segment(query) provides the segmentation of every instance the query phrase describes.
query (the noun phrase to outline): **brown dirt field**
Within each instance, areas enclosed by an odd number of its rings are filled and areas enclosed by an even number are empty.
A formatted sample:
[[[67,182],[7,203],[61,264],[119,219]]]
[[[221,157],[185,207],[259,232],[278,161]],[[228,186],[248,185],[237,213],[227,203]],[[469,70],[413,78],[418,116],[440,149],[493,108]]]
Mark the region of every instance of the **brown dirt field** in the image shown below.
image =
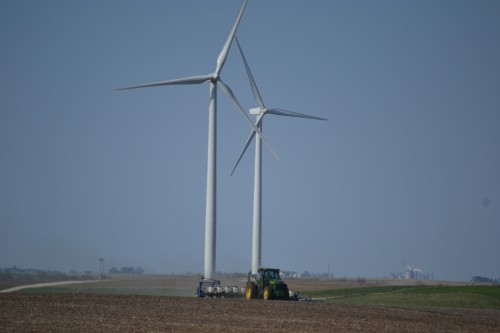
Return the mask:
[[[424,310],[365,307],[319,303],[271,301],[249,301],[238,299],[205,299],[178,297],[97,295],[89,294],[40,294],[8,293],[0,295],[0,332],[330,332],[334,331],[349,332],[400,332],[404,331],[419,332],[500,332],[500,317],[498,311],[463,310]]]

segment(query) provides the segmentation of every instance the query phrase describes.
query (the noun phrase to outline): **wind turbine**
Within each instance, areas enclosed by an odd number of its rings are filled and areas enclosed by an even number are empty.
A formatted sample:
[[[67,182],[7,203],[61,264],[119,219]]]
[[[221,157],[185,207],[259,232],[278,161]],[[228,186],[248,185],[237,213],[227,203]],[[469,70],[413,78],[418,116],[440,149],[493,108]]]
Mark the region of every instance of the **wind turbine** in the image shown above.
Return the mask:
[[[220,73],[223,67],[240,21],[248,0],[244,0],[236,20],[224,45],[217,59],[216,68],[214,72],[210,74],[183,78],[166,81],[152,83],[126,87],[116,90],[121,90],[152,87],[172,85],[180,85],[199,84],[210,81],[209,120],[208,135],[207,187],[206,198],[205,241],[204,274],[204,279],[212,279],[215,271],[216,243],[216,141],[217,85],[219,84],[223,91],[233,103],[246,120],[258,134],[277,158],[277,155],[254,123],[236,98],[230,87],[221,80]]]
[[[256,275],[261,265],[262,220],[262,143],[261,138],[258,134],[256,138],[254,182],[254,195],[253,218],[252,247],[252,275]],[[257,119],[255,124],[262,132],[262,127],[263,119],[266,114],[270,114],[282,116],[305,118],[320,120],[328,120],[323,118],[308,115],[276,108],[270,109],[266,108],[260,94],[244,54],[237,38],[235,38],[248,75],[253,94],[258,105],[258,107],[249,110],[250,114],[256,115]],[[256,131],[252,130],[240,155],[231,173],[233,174],[255,135]]]

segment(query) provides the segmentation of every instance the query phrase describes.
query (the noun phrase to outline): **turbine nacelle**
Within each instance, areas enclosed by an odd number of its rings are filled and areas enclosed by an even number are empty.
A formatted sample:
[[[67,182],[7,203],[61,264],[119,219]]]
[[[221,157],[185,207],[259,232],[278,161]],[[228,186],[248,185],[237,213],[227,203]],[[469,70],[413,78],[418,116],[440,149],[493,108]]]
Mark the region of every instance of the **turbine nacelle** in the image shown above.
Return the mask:
[[[257,115],[257,116],[265,113],[266,111],[267,113],[267,109],[266,108],[256,107],[258,108],[253,108],[249,110],[249,113],[253,115]]]

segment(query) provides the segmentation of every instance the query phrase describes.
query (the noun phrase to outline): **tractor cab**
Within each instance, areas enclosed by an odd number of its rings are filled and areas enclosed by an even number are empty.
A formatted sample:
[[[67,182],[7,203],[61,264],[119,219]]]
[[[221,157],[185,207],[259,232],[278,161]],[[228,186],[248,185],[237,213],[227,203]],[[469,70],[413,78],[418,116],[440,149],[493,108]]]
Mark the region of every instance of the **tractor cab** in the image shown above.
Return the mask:
[[[270,285],[270,282],[273,280],[280,280],[279,271],[279,269],[272,269],[266,268],[263,268],[259,269],[259,275],[261,275],[263,284],[264,287]]]

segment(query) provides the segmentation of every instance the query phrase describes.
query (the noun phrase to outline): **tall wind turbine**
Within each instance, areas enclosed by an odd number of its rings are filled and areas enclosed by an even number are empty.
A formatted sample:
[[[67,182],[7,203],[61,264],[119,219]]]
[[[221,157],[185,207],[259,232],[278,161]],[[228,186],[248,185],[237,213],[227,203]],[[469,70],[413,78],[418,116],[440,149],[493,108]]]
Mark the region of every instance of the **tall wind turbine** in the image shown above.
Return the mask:
[[[260,135],[256,136],[255,163],[254,188],[253,222],[252,243],[252,275],[258,274],[258,270],[261,266],[262,221],[262,143]],[[282,116],[305,118],[320,120],[328,120],[326,119],[299,113],[276,108],[272,109],[266,109],[244,54],[237,38],[236,41],[248,75],[253,94],[258,105],[257,108],[250,109],[250,113],[257,116],[256,125],[262,132],[262,125],[263,119],[266,114],[270,114]],[[252,130],[240,155],[232,171],[231,175],[233,174],[238,165],[255,135],[256,131]]]
[[[276,154],[265,138],[261,136],[262,134],[238,101],[230,87],[223,82],[220,77],[220,73],[223,67],[240,21],[248,0],[244,0],[236,20],[224,45],[217,59],[216,68],[214,72],[210,74],[183,78],[172,80],[126,87],[116,90],[121,90],[161,86],[174,85],[200,84],[206,82],[210,83],[209,117],[208,136],[207,186],[206,199],[205,240],[204,279],[212,279],[215,272],[216,242],[216,136],[216,117],[217,85],[219,84],[223,91],[233,103],[246,120],[258,134],[276,157]]]

